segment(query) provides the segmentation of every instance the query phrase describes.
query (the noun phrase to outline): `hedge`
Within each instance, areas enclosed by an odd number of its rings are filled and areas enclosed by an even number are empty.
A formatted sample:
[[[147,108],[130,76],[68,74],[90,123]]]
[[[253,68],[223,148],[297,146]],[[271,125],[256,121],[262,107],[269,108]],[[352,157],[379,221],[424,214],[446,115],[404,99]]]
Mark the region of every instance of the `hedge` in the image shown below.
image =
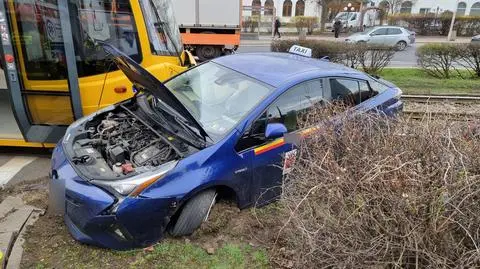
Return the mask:
[[[307,40],[303,41],[295,40],[283,40],[272,42],[271,51],[276,52],[287,52],[294,45],[298,45],[312,49],[312,58],[318,58],[329,57],[331,62],[339,63],[354,68],[361,68],[366,72],[372,74],[377,74],[383,70],[387,66],[388,66],[395,53],[395,47],[372,45],[353,43],[344,43],[331,41],[315,40]]]
[[[480,44],[471,43],[469,44],[455,44],[442,43],[438,44],[427,44],[417,49],[418,63],[426,72],[432,76],[439,78],[450,78],[453,74],[464,78],[465,74],[464,70],[473,77],[480,78]]]

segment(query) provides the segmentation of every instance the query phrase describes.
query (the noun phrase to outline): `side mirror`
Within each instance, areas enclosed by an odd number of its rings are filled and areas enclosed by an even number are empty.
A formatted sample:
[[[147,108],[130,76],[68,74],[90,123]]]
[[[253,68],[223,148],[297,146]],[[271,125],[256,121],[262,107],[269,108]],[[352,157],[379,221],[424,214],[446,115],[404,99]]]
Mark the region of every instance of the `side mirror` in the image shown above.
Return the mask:
[[[268,139],[273,139],[281,137],[286,133],[287,133],[287,129],[284,124],[278,123],[271,123],[267,125],[265,133],[265,137]]]

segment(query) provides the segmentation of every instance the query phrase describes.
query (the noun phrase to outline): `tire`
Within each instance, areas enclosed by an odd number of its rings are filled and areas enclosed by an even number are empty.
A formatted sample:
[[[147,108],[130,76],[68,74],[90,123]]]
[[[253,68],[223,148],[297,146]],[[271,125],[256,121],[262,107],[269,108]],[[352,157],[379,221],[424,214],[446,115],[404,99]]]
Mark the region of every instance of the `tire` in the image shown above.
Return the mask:
[[[175,224],[170,231],[171,236],[183,236],[192,234],[208,217],[211,209],[215,203],[217,192],[214,190],[208,190],[198,194],[187,202],[180,213],[177,220]]]
[[[408,45],[407,44],[405,41],[400,41],[396,44],[396,48],[398,51],[402,51],[405,50]]]
[[[220,56],[222,52],[222,51],[221,47],[217,46],[197,46],[196,49],[196,54],[202,62],[203,61],[207,61],[215,58]]]

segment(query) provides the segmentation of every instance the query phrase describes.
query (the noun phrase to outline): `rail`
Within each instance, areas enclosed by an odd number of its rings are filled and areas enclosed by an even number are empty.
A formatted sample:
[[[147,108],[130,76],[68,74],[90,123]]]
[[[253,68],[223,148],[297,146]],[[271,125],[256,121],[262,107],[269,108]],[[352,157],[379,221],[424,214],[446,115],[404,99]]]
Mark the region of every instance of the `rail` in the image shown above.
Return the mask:
[[[427,104],[450,103],[466,105],[473,104],[480,104],[480,96],[460,95],[462,96],[444,95],[402,95],[402,100],[406,102],[418,103]],[[480,114],[474,113],[445,112],[443,111],[414,111],[404,110],[403,113],[406,117],[413,119],[419,119],[417,120],[432,118],[439,118],[455,120],[466,121],[477,119],[480,119]]]
[[[476,103],[480,103],[480,96],[474,96],[464,95],[460,96],[446,95],[402,95],[402,97],[401,97],[404,101],[422,103],[436,103],[443,102],[458,103],[467,104]]]

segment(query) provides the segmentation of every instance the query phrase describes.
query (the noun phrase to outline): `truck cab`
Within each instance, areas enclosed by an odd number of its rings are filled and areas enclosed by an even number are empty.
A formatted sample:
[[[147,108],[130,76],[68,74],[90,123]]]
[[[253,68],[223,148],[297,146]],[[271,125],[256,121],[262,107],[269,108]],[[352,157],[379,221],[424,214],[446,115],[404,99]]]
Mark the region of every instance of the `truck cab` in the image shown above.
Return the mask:
[[[9,0],[0,2],[0,31],[2,45],[1,58],[4,75],[0,92],[0,146],[32,146],[39,147],[50,146],[61,138],[67,126],[72,122],[99,109],[133,96],[132,85],[122,72],[118,70],[100,44],[104,42],[116,47],[140,64],[161,80],[165,80],[187,68],[194,60],[183,49],[171,2],[167,0],[150,1],[146,0],[133,1],[125,0],[26,0],[20,1]]]

